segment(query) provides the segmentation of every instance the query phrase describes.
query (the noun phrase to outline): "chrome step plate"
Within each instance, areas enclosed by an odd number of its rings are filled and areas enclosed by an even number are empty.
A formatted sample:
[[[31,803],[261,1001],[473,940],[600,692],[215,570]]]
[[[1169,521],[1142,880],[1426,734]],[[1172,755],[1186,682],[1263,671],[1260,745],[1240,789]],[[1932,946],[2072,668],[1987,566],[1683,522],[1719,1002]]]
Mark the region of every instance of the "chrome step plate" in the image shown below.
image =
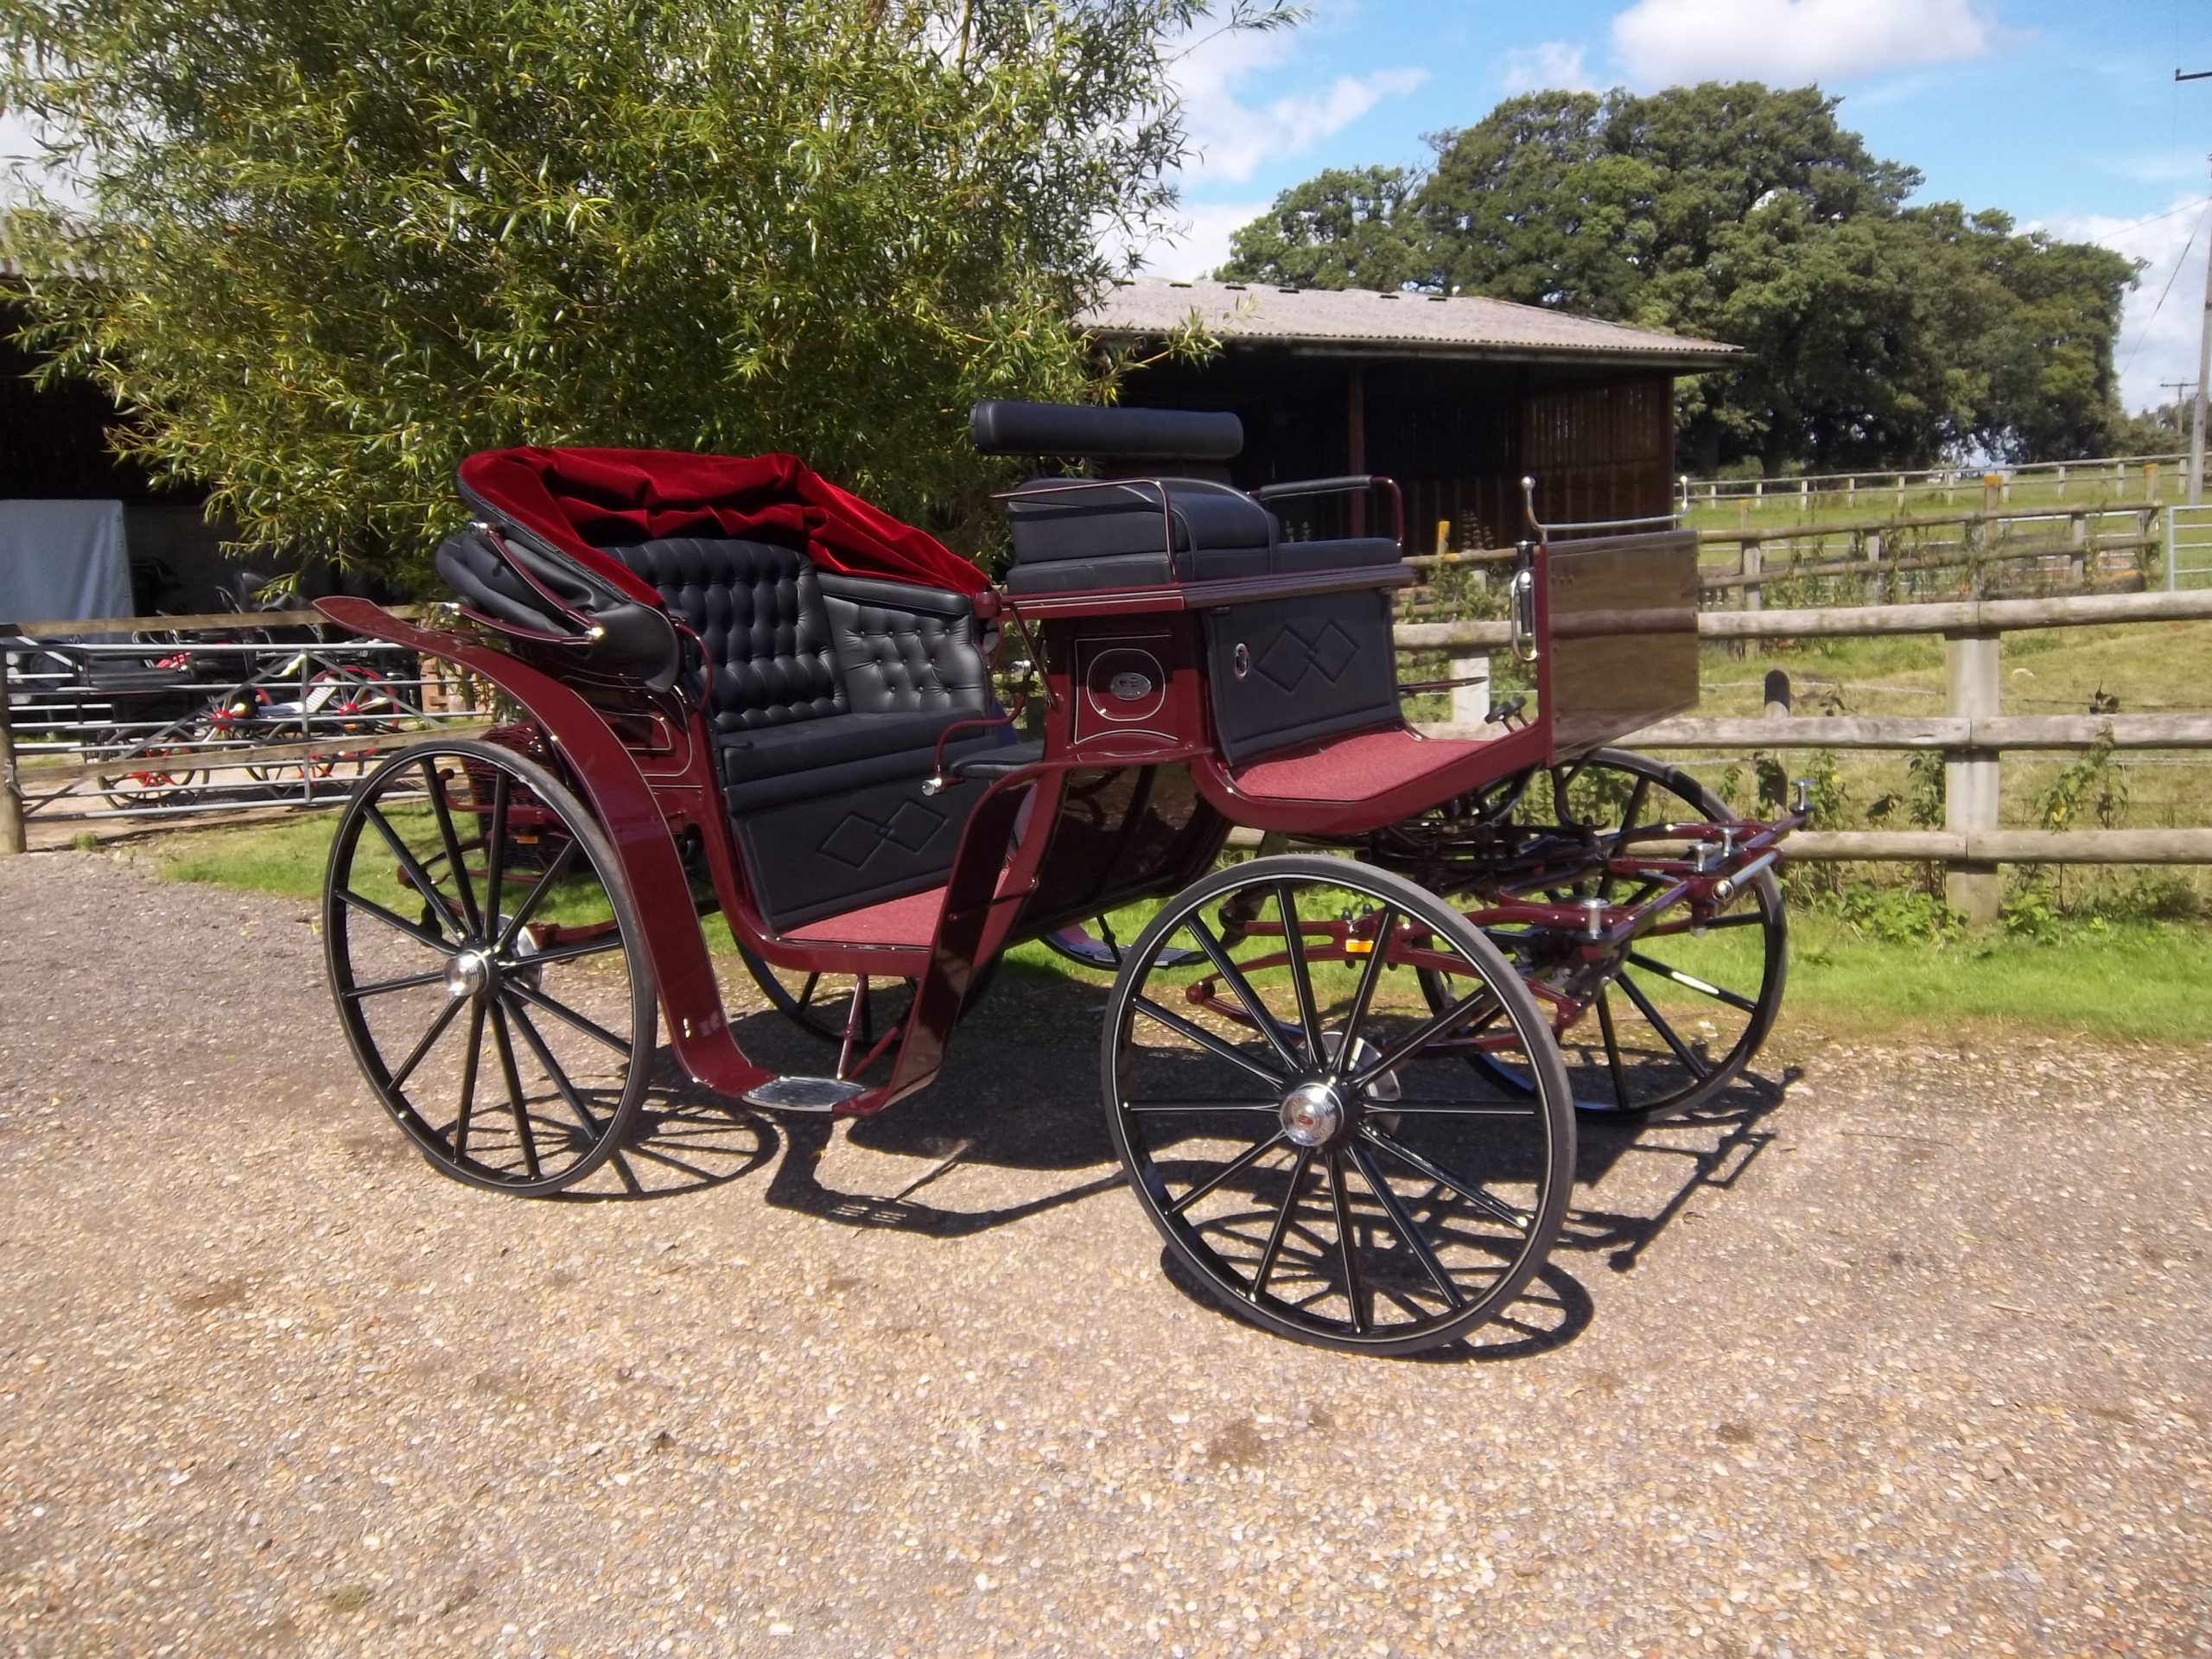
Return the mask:
[[[775,1077],[746,1092],[742,1098],[748,1104],[766,1109],[799,1113],[826,1114],[834,1113],[838,1107],[868,1091],[866,1084],[833,1077],[792,1075]]]

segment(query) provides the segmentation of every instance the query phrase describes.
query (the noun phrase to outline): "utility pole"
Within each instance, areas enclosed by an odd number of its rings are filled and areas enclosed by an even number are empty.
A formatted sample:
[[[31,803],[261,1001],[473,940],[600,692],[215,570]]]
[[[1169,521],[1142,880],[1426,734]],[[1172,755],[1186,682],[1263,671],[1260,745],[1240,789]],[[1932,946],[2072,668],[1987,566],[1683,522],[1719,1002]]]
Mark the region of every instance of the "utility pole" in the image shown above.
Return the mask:
[[[2212,235],[2208,235],[2206,298],[2201,328],[2200,354],[2191,430],[2188,501],[2192,507],[2202,504],[2205,496],[2206,432],[2209,378],[2212,378]],[[2212,70],[2186,73],[2177,67],[2173,73],[2176,82],[2212,79]]]
[[[2190,456],[2188,500],[2192,507],[2202,504],[2205,498],[2206,434],[2208,400],[2208,378],[2212,378],[2212,235],[2208,235],[2207,279],[2190,450]]]

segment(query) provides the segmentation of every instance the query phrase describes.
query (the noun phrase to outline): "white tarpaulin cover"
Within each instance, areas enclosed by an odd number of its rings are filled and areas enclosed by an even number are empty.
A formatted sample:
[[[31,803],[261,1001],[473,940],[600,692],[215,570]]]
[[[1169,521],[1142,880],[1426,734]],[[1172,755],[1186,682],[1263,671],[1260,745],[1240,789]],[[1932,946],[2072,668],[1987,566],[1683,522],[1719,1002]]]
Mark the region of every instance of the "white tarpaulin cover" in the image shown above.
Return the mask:
[[[120,616],[131,613],[131,592],[123,503],[110,499],[0,499],[0,622]]]

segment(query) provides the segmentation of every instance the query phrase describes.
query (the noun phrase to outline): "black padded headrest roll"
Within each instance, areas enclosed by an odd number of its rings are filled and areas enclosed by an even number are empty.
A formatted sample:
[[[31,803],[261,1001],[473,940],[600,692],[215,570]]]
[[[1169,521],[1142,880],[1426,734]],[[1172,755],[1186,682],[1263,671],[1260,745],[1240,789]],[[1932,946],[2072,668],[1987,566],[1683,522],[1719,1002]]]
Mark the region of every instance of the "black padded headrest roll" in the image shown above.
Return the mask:
[[[1232,413],[984,400],[972,406],[969,433],[975,448],[985,454],[1189,461],[1226,461],[1240,454],[1244,438],[1241,421]]]

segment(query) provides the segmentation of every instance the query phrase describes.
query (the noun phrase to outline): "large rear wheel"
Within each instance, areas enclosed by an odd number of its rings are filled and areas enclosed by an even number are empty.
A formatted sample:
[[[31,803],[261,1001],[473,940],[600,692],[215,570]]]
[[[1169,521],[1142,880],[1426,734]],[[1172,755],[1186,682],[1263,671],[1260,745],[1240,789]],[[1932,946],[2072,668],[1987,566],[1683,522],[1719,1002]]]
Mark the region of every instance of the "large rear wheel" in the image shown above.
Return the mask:
[[[1230,1309],[1272,1332],[1337,1349],[1406,1354],[1450,1342],[1497,1316],[1519,1296],[1557,1235],[1574,1170],[1574,1131],[1566,1079],[1546,1021],[1523,982],[1482,933],[1443,900],[1401,877],[1341,858],[1264,857],[1214,873],[1167,903],[1128,951],[1107,1008],[1101,1064],[1109,1128],[1136,1194],[1171,1251]],[[1532,1086],[1508,1086],[1466,1058],[1481,1052]],[[1446,999],[1432,1013],[1414,981],[1428,974]]]
[[[526,1195],[550,1193],[586,1179],[621,1146],[648,1085],[658,1028],[654,987],[631,898],[612,850],[591,814],[543,767],[491,743],[441,740],[412,747],[385,762],[359,785],[338,824],[327,874],[323,912],[327,969],[340,1020],[361,1071],[381,1103],[435,1169],[472,1185]],[[514,870],[516,824],[525,821],[551,851],[540,868]]]

